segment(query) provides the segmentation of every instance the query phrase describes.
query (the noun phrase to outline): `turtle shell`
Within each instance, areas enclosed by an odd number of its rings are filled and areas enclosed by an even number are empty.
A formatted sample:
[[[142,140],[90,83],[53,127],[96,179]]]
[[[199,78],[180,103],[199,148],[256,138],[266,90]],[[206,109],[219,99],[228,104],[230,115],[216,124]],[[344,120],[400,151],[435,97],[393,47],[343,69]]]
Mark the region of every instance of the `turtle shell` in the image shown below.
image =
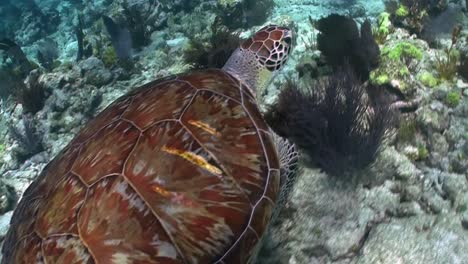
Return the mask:
[[[62,152],[50,162],[35,181],[27,189],[13,216],[3,249],[3,263],[238,263],[247,263],[267,226],[279,191],[279,161],[271,135],[248,88],[222,70],[205,70],[149,83],[118,99],[87,124]]]

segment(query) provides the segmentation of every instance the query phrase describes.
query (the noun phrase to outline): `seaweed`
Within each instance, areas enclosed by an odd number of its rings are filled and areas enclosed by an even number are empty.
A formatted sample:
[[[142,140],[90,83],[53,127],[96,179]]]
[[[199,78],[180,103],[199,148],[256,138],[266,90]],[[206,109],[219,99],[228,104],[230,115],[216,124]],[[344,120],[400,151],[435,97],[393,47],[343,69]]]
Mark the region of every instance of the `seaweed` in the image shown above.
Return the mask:
[[[372,32],[370,21],[366,20],[362,25],[360,31],[355,21],[351,18],[336,14],[332,14],[324,18],[321,18],[315,25],[320,32],[317,37],[317,44],[318,48],[326,58],[328,63],[336,70],[346,62],[350,64],[358,77],[363,81],[369,80],[370,71],[378,66],[380,52],[379,47],[374,38]]]
[[[226,62],[234,51],[238,47],[241,40],[238,34],[230,32],[226,26],[222,25],[221,18],[217,16],[211,27],[211,37],[206,43],[196,38],[191,38],[188,47],[184,51],[185,60],[192,64],[197,68],[221,68]]]
[[[309,36],[303,37],[302,37],[305,47],[307,51],[312,52],[316,50],[317,48],[317,34],[313,34],[315,33],[313,31]],[[309,14],[308,19],[309,25],[313,28],[315,27],[316,23],[316,22]]]
[[[36,54],[37,59],[41,66],[49,71],[53,69],[57,64],[55,60],[58,58],[58,47],[57,43],[53,40],[49,38],[46,38],[38,43],[38,48]]]
[[[13,41],[9,39],[5,38],[5,39],[0,40],[0,50],[2,50],[6,52],[7,56],[9,56],[13,62],[15,64],[19,66],[18,70],[21,76],[25,77],[34,67],[33,66],[24,53],[19,45],[18,45]]]
[[[19,148],[16,152],[16,156],[20,161],[24,161],[36,154],[44,150],[42,139],[35,126],[34,122],[32,118],[25,115],[22,120],[23,125],[23,129],[20,129],[14,126],[10,126],[9,130],[11,137],[15,139],[19,144]]]
[[[375,27],[372,31],[374,37],[377,43],[382,44],[386,41],[387,36],[394,31],[393,25],[391,23],[390,19],[390,15],[388,12],[384,12],[379,15],[377,23],[377,27]]]
[[[242,28],[246,29],[256,25],[260,25],[265,22],[268,17],[271,13],[275,5],[274,0],[224,0],[222,1],[217,1],[217,14],[221,19],[223,24],[227,26],[229,29],[233,29]]]
[[[460,56],[460,62],[458,68],[458,74],[463,78],[466,80],[468,80],[468,54],[464,53],[463,52]]]
[[[445,99],[445,103],[449,106],[455,108],[459,104],[461,99],[461,95],[459,92],[455,91],[450,91],[452,92],[448,92]]]
[[[82,15],[78,13],[77,18],[77,23],[75,27],[75,34],[77,41],[78,46],[78,50],[77,54],[76,61],[79,61],[92,55],[92,49],[88,45],[85,49],[85,41],[84,37],[85,37],[83,29],[83,22]]]
[[[124,0],[122,3],[122,8],[123,14],[125,18],[126,23],[125,25],[128,30],[130,34],[133,47],[137,49],[144,46],[148,45],[151,41],[151,33],[159,27],[163,26],[166,21],[156,21],[163,5],[160,1],[155,0],[143,1],[134,1]],[[144,3],[148,6],[145,6],[146,10],[141,10],[140,8],[142,3]]]
[[[39,82],[40,72],[39,70],[33,70],[28,76],[25,81],[25,83],[19,83],[16,89],[15,93],[17,102],[21,104],[25,113],[30,113],[34,114],[41,110],[44,106],[45,98],[46,100],[45,91],[43,85]]]
[[[450,35],[453,29],[458,24],[464,24],[463,20],[464,16],[462,10],[457,6],[451,3],[445,10],[439,14],[435,16],[430,16],[424,26],[424,29],[421,35],[422,39],[426,40],[431,47],[436,47],[439,42],[440,38],[445,38]]]
[[[441,53],[437,53],[435,57],[435,66],[440,78],[450,81],[454,78],[457,72],[458,68],[459,55],[457,50],[454,48],[459,38],[462,29],[461,25],[455,26],[452,32],[451,45],[443,50],[442,56]]]
[[[348,174],[344,172],[361,170],[373,163],[396,119],[396,115],[388,103],[382,102],[372,105],[367,96],[366,89],[360,82],[351,69],[347,67],[338,71],[331,76],[314,84],[308,84],[305,91],[300,91],[297,83],[289,81],[279,94],[278,103],[266,111],[265,118],[274,131],[281,136],[287,138],[311,158],[312,164],[317,166],[331,175],[338,176]]]

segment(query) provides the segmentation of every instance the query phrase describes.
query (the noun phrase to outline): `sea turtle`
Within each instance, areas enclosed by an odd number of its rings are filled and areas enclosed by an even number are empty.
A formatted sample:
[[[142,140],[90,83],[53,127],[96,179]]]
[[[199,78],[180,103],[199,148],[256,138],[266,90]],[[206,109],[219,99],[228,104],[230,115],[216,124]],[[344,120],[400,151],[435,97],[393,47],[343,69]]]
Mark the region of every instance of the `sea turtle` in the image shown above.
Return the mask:
[[[242,43],[222,69],[209,69],[182,74],[148,83],[119,98],[88,123],[78,134],[44,169],[38,177],[28,188],[13,215],[10,229],[5,239],[3,249],[3,263],[102,263],[247,263],[251,260],[270,219],[280,193],[280,163],[293,162],[294,150],[274,135],[265,122],[257,105],[256,96],[268,83],[285,62],[291,49],[292,32],[284,27],[270,25],[261,29],[251,38]],[[282,170],[281,178],[287,177],[287,170]]]

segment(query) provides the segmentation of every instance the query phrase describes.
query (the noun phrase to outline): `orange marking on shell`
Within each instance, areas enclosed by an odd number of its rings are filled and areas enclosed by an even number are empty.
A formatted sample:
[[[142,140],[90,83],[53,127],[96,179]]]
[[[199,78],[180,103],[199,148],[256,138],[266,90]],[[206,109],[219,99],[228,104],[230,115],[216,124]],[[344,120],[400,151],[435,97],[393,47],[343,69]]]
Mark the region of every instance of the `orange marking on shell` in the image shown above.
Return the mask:
[[[208,162],[202,157],[191,152],[177,149],[173,148],[169,148],[163,145],[162,150],[168,153],[179,156],[194,164],[203,168],[211,173],[220,175],[223,172],[219,168],[213,165]]]
[[[155,192],[166,198],[171,198],[171,200],[175,203],[184,205],[186,207],[191,207],[191,208],[195,207],[195,203],[189,198],[185,195],[181,193],[172,192],[165,189],[157,185],[150,186],[152,187],[150,188]]]
[[[167,197],[169,197],[173,194],[169,191],[168,191],[165,189],[159,186],[155,185],[151,186],[151,189],[155,192],[156,192],[162,196]]]
[[[219,137],[222,135],[214,128],[213,128],[207,124],[201,121],[197,120],[189,120],[188,123],[201,129],[210,134],[215,136]]]

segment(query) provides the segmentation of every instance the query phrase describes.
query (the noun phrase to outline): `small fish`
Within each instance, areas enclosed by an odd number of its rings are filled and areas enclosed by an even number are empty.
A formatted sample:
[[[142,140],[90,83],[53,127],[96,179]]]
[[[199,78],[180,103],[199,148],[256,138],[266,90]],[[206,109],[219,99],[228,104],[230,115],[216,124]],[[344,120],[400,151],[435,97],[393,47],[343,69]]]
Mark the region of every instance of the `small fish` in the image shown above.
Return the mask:
[[[8,55],[20,65],[22,71],[26,74],[30,72],[33,68],[31,64],[24,53],[19,45],[18,45],[13,41],[7,38],[3,38],[5,39],[0,40],[0,50],[4,50]]]
[[[105,26],[111,38],[111,41],[114,48],[119,59],[127,59],[131,58],[132,54],[132,41],[131,37],[130,32],[126,27],[122,27],[115,23],[110,17],[103,15],[102,17]]]

